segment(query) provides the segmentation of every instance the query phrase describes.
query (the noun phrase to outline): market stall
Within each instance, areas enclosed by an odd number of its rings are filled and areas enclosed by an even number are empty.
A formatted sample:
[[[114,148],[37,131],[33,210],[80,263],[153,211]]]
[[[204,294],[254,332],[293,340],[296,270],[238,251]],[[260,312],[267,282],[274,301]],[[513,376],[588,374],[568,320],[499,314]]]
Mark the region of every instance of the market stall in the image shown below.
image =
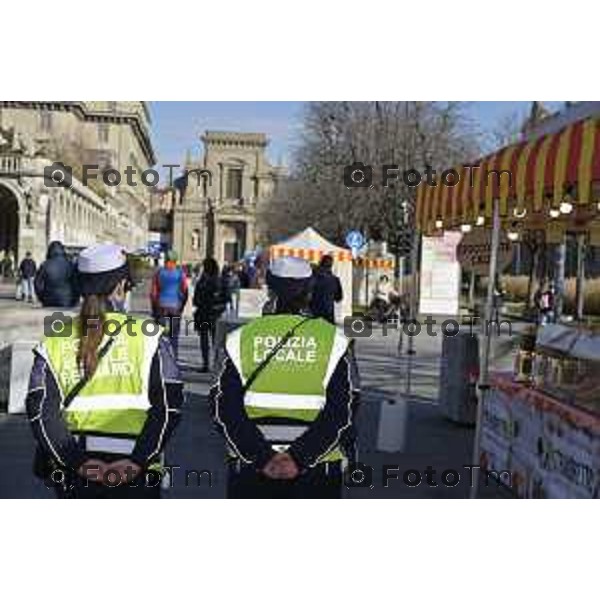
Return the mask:
[[[599,337],[579,325],[567,328],[569,335],[553,326],[545,326],[534,332],[518,357],[516,373],[489,373],[490,347],[494,327],[485,327],[473,460],[485,469],[510,470],[517,478],[516,493],[525,496],[570,497],[598,497],[600,420],[600,406],[596,397],[598,385],[589,389],[590,398],[584,403],[568,384],[564,373],[574,371],[586,385],[599,366]],[[446,229],[459,229],[466,234],[476,227],[491,228],[487,295],[485,317],[487,324],[492,320],[494,292],[502,230],[512,242],[531,232],[541,233],[547,243],[560,244],[568,231],[592,246],[600,246],[600,117],[594,116],[570,124],[559,131],[504,148],[470,165],[444,171],[440,178],[446,185],[421,184],[418,190],[416,214],[418,227],[424,235],[433,235]],[[572,343],[557,347],[556,337],[563,339],[573,337]],[[477,494],[477,486],[473,486],[472,495]]]
[[[534,387],[515,382],[510,374],[493,373],[490,378],[491,387],[486,401],[483,419],[480,464],[488,473],[495,472],[503,483],[510,486],[519,497],[538,498],[598,498],[600,465],[600,420],[597,416],[570,404],[558,400]]]
[[[303,258],[316,265],[324,255],[331,255],[334,260],[333,271],[340,279],[343,291],[343,301],[336,308],[336,320],[341,321],[344,317],[352,315],[353,277],[352,253],[349,249],[337,246],[327,240],[314,229],[310,227],[286,240],[269,247],[269,255],[271,259],[283,256],[295,256]]]

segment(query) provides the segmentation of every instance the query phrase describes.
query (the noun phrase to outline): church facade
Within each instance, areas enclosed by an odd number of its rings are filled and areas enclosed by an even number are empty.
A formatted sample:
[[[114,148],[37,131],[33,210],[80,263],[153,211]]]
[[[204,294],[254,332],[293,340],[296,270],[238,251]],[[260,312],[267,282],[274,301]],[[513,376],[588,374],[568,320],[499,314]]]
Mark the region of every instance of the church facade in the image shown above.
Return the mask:
[[[270,165],[266,155],[268,141],[265,134],[216,131],[206,131],[201,138],[203,145],[203,156],[198,162],[186,161],[187,176],[176,180],[177,192],[174,196],[171,242],[183,262],[196,264],[207,256],[212,256],[221,264],[232,264],[265,242],[267,234],[260,219],[261,211],[267,209],[269,201],[278,193],[278,186],[285,176],[284,168]]]

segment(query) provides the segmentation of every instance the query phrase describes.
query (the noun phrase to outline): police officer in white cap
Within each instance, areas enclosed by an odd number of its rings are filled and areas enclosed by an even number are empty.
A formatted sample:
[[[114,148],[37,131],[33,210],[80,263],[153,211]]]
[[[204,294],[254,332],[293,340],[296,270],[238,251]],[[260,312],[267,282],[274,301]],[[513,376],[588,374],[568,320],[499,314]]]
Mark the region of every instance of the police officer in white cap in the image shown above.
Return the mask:
[[[272,498],[341,497],[343,465],[349,454],[349,442],[353,437],[353,418],[358,389],[355,364],[348,340],[333,324],[308,314],[313,272],[307,262],[298,258],[282,258],[274,260],[267,274],[267,283],[275,298],[274,313],[257,319],[230,333],[226,341],[226,350],[221,374],[210,394],[216,423],[224,435],[228,450],[228,496],[238,498]]]
[[[126,256],[121,246],[102,244],[86,248],[79,256],[78,269],[83,300],[79,317],[74,320],[56,312],[45,324],[45,338],[36,349],[27,402],[27,410],[38,446],[34,468],[35,473],[53,486],[60,497],[127,498],[151,498],[160,496],[162,451],[178,421],[183,398],[182,384],[169,340],[152,320],[129,316],[123,313],[128,277]]]

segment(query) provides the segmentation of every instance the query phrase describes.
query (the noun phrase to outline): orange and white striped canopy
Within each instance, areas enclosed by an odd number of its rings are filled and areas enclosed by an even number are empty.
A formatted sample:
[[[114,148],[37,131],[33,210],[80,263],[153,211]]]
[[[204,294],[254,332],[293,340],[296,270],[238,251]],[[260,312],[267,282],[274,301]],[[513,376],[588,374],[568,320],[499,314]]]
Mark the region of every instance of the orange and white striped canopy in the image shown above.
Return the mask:
[[[575,204],[586,205],[592,201],[592,184],[600,181],[600,116],[594,116],[571,124],[559,131],[533,140],[509,146],[479,160],[469,169],[463,165],[455,169],[459,176],[458,184],[449,174],[446,181],[451,185],[440,185],[440,172],[436,178],[437,185],[428,185],[424,179],[417,189],[416,217],[417,227],[422,231],[433,231],[440,220],[445,228],[455,227],[463,223],[474,223],[479,216],[491,217],[495,198],[499,199],[501,216],[507,217],[514,212],[540,213],[551,208],[558,208],[566,193],[570,193]]]
[[[360,257],[355,260],[355,264],[372,269],[389,269],[393,268],[393,260],[384,258],[368,258]]]
[[[302,258],[310,262],[319,262],[322,257],[326,255],[331,255],[335,261],[352,261],[352,255],[350,251],[341,250],[335,251],[331,251],[320,249],[298,248],[282,245],[275,245],[270,248],[270,254],[271,258],[275,258],[289,256]]]
[[[345,262],[353,260],[351,251],[345,248],[337,246],[326,239],[318,233],[315,229],[309,227],[292,237],[270,247],[269,252],[271,259],[280,257],[289,256],[302,258],[311,262],[319,262],[322,257],[326,255],[332,256],[335,261]]]

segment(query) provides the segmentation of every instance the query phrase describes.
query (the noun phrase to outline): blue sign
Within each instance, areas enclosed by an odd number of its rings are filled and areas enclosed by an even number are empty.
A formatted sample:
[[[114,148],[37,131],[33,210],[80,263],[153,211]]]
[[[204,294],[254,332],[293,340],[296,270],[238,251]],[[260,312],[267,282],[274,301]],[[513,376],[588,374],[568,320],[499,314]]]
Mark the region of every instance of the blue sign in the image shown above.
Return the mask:
[[[353,250],[358,250],[364,245],[365,241],[363,234],[357,230],[350,230],[346,236],[346,242],[347,246]]]
[[[159,241],[150,241],[147,246],[147,253],[154,257],[158,257],[163,248],[163,244]]]

